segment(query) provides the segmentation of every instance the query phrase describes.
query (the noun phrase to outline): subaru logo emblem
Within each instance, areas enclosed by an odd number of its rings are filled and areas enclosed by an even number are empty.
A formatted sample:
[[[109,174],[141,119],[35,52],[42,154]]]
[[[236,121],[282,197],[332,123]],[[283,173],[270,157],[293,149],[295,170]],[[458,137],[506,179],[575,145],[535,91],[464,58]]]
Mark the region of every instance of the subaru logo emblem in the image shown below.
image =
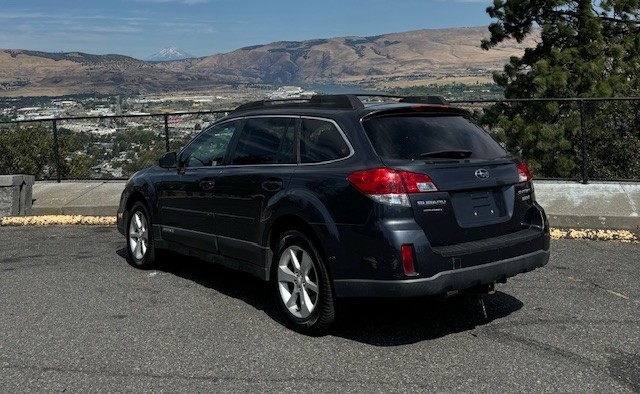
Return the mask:
[[[484,169],[479,169],[475,171],[475,176],[480,179],[483,180],[488,179],[490,175],[488,170]]]

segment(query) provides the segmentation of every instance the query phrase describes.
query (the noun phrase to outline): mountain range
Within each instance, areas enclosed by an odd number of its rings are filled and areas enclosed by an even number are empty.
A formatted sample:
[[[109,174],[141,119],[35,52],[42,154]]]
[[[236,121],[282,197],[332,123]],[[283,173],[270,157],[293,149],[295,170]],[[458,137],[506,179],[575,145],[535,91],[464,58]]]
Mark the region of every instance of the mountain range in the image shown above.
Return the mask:
[[[454,77],[481,77],[488,79],[492,72],[501,69],[511,56],[522,54],[525,48],[535,46],[535,34],[521,43],[510,42],[486,52],[480,48],[481,39],[489,35],[486,27],[475,28],[429,29],[369,37],[347,37],[301,41],[287,41],[242,48],[232,52],[204,57],[158,62],[144,61],[121,55],[94,55],[76,52],[66,53],[53,53],[22,50],[0,50],[0,96],[56,96],[87,93],[114,94],[145,94],[169,92],[205,91],[219,85],[252,83],[269,84],[308,84],[313,83],[354,84],[372,87],[390,86],[399,83],[423,84],[428,81],[436,81]]]

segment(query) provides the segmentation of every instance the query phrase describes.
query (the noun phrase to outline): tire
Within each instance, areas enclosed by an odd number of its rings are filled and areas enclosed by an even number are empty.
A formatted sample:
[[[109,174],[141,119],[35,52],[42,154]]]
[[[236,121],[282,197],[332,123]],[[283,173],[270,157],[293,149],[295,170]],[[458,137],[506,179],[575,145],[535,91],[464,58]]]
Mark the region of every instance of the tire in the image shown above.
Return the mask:
[[[272,265],[272,278],[271,282],[275,300],[279,310],[284,316],[288,326],[296,331],[309,335],[320,335],[326,333],[336,323],[335,301],[330,278],[324,262],[308,237],[299,231],[288,231],[278,241]]]
[[[126,239],[128,256],[127,262],[134,267],[141,269],[150,269],[156,261],[156,254],[153,235],[151,218],[145,205],[141,202],[137,202],[133,205],[128,217],[126,229],[127,231]]]

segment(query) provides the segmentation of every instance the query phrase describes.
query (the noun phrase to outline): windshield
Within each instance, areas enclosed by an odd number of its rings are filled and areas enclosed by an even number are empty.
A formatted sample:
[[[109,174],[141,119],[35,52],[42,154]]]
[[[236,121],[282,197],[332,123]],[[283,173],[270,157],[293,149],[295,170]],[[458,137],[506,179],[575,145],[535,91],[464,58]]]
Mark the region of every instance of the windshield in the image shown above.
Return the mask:
[[[461,116],[415,116],[403,115],[372,118],[363,122],[365,130],[376,152],[383,158],[405,160],[472,159],[495,159],[504,157],[509,154],[481,128],[469,120]]]

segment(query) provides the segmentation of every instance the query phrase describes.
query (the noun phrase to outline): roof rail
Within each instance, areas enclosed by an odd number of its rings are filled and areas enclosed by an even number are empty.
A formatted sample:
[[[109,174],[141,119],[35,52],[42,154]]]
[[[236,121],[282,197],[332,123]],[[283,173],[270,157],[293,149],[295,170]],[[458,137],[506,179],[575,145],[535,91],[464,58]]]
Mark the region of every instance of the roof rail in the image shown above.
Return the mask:
[[[350,109],[361,109],[365,107],[360,100],[354,95],[315,95],[309,98],[282,99],[272,100],[264,100],[246,103],[236,108],[233,112],[239,112],[262,108],[284,107],[313,108]]]
[[[364,106],[360,99],[356,95],[346,94],[340,95],[315,95],[311,97],[310,102],[311,103],[323,105],[327,105],[332,108],[339,107],[337,108],[352,109],[360,109],[364,108]]]
[[[449,102],[442,96],[433,95],[423,96],[404,96],[381,93],[354,93],[349,95],[357,97],[376,97],[397,99],[403,103],[427,104],[438,105],[449,105]]]
[[[359,93],[351,94],[321,95],[315,95],[308,98],[301,98],[265,100],[250,102],[239,106],[233,112],[239,112],[263,108],[285,107],[302,108],[317,108],[338,109],[353,110],[365,108],[359,97],[378,97],[399,99],[400,102],[407,103],[441,105],[450,105],[445,98],[440,96],[411,96],[407,97],[403,96],[384,94],[367,93],[363,94]]]
[[[429,96],[408,96],[401,99],[400,102],[407,103],[425,104],[442,105],[449,105],[449,103],[444,97],[440,96],[431,95]]]

